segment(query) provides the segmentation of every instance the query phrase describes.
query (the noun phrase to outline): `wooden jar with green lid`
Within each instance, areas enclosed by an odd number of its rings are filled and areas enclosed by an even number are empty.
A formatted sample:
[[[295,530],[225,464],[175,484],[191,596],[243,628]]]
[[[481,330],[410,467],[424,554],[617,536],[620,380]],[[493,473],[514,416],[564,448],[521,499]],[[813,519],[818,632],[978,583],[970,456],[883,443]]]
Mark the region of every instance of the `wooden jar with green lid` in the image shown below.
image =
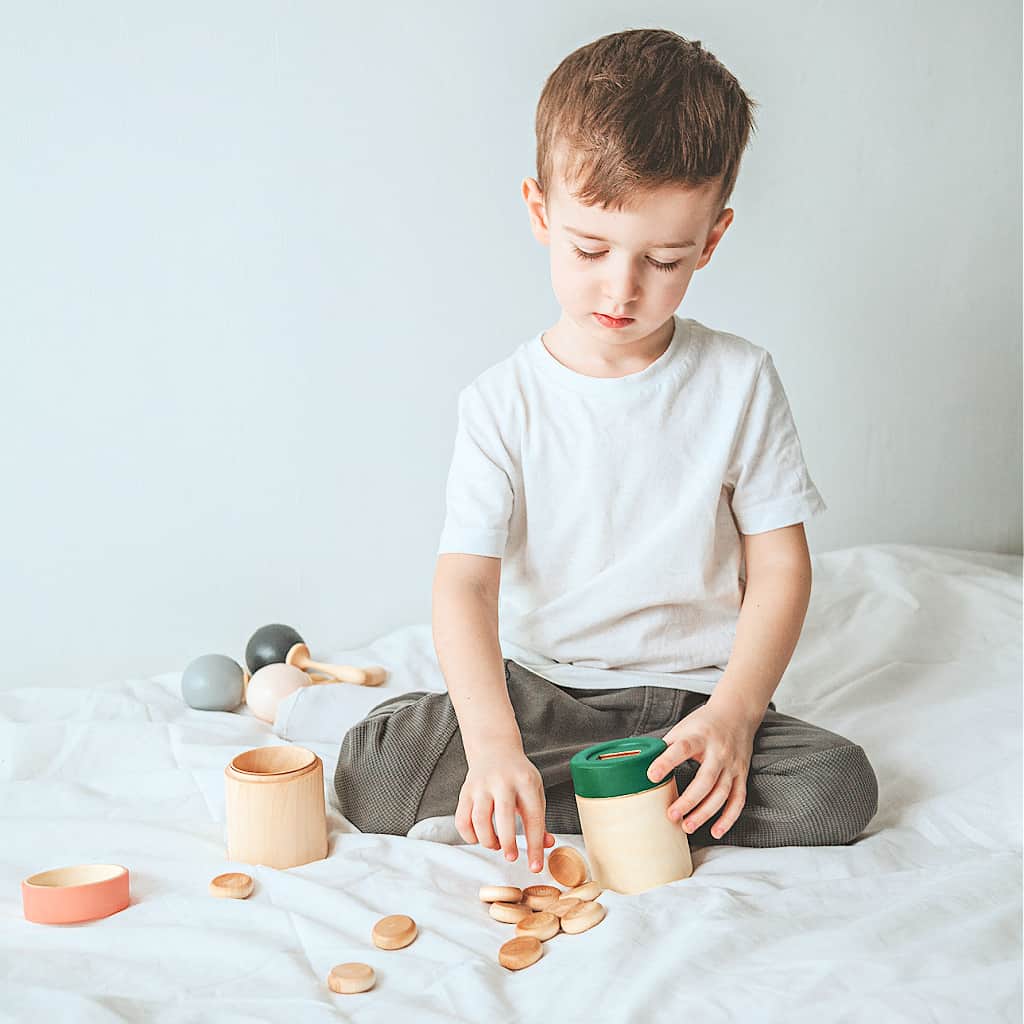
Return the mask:
[[[584,841],[593,877],[604,888],[631,895],[693,874],[688,838],[680,823],[673,823],[667,816],[667,808],[679,797],[673,771],[660,783],[652,783],[646,774],[652,762],[667,748],[664,740],[652,736],[619,739],[596,744],[577,752],[569,762]]]

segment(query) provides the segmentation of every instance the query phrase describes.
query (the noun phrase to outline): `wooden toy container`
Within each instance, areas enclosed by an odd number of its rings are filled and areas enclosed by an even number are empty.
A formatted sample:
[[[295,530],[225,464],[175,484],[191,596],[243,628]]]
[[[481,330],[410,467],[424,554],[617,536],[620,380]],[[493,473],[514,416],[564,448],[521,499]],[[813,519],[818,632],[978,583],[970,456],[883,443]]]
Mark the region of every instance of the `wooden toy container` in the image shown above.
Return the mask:
[[[673,823],[667,816],[667,808],[679,797],[673,772],[658,785],[647,778],[648,767],[666,747],[665,741],[650,736],[609,741],[583,749],[571,758],[570,765],[584,841],[594,880],[607,889],[629,895],[691,876],[693,870],[687,834],[680,823]]]
[[[225,769],[226,785],[227,856],[231,860],[283,869],[326,858],[328,847],[322,760],[310,750],[293,745],[278,745],[252,749],[236,756]]]

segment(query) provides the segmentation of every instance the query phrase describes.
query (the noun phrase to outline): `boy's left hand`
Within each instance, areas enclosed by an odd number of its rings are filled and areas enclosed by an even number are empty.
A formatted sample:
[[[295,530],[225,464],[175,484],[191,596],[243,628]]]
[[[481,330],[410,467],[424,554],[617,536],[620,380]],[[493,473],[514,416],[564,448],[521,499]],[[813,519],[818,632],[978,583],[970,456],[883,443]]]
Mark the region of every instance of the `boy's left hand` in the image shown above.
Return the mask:
[[[718,839],[733,825],[745,804],[747,779],[754,737],[760,724],[741,711],[732,709],[727,705],[713,705],[707,702],[678,722],[664,737],[668,748],[654,760],[647,771],[652,782],[661,782],[667,774],[689,758],[700,762],[700,767],[681,795],[668,808],[668,817],[675,822],[687,814],[683,825],[687,833],[691,833],[711,817],[724,805],[722,814],[712,827],[711,834]]]

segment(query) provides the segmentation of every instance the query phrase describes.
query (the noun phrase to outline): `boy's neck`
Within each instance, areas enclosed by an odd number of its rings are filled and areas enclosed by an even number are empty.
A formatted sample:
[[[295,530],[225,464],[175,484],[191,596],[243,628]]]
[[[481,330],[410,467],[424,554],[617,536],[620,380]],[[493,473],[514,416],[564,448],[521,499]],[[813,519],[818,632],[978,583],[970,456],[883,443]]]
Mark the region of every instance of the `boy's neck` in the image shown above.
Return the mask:
[[[650,333],[612,343],[602,342],[598,333],[613,333],[595,325],[587,331],[564,314],[555,326],[542,333],[541,340],[547,350],[556,360],[572,370],[586,376],[601,378],[617,378],[640,372],[659,358],[667,349],[672,338],[675,326],[673,317]],[[625,328],[621,333],[626,334],[631,328]]]

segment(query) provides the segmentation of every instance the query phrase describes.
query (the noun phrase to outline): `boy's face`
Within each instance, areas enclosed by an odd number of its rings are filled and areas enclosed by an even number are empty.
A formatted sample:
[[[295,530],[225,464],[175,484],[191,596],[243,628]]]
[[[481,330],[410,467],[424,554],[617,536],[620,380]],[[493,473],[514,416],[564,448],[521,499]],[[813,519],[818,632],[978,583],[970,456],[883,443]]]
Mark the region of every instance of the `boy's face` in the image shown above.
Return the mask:
[[[615,213],[600,206],[586,207],[574,199],[559,179],[544,197],[535,178],[526,178],[522,185],[535,237],[550,248],[552,286],[564,313],[558,329],[580,343],[594,339],[598,351],[639,349],[678,310],[694,272],[706,264],[733,217],[733,209],[725,209],[714,225],[710,221],[715,212],[718,182],[697,189],[669,185],[639,197],[631,207]],[[633,320],[622,328],[603,325],[595,313]],[[676,248],[663,243],[694,243]],[[599,236],[601,241],[583,235]]]

